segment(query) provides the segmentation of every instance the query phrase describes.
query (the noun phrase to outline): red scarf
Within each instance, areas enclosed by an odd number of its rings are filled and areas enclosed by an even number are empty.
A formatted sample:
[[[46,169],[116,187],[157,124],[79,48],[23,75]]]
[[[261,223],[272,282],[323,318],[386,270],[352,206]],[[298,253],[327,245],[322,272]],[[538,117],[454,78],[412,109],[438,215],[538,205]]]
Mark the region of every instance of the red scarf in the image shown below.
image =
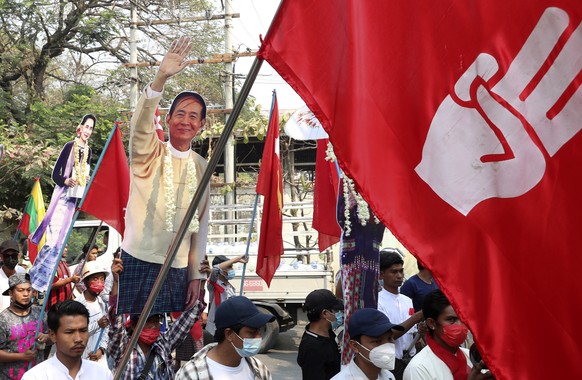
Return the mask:
[[[226,289],[217,283],[219,282],[209,281],[213,286],[214,290],[214,297],[215,305],[218,306],[220,305],[221,301],[221,294],[224,293],[225,290]]]
[[[431,336],[427,334],[426,339],[428,345],[436,356],[444,362],[452,373],[454,380],[467,380],[469,372],[469,366],[468,368],[466,357],[462,350],[458,349],[455,355],[434,340]]]

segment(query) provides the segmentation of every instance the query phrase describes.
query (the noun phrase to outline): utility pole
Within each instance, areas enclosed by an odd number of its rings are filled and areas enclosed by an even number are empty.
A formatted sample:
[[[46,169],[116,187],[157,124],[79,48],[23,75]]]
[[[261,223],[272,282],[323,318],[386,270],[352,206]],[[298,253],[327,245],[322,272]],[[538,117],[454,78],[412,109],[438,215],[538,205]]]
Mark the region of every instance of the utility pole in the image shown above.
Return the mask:
[[[130,64],[137,64],[137,12],[136,7],[133,1],[130,2],[131,6],[130,15],[131,19],[130,28]],[[138,89],[138,70],[137,66],[132,66],[130,69],[130,76],[131,80],[130,89],[130,109],[134,109],[137,103]]]
[[[226,192],[225,197],[225,206],[235,205],[235,182],[236,170],[235,165],[234,140],[232,134],[227,141],[224,153],[224,181],[226,185],[230,187],[231,191]],[[232,7],[231,0],[225,0],[225,54],[229,54],[233,52],[232,45]],[[225,82],[224,86],[225,96],[225,109],[232,109],[233,105],[233,85],[232,81],[233,77],[233,63],[228,61],[225,65]],[[234,212],[230,210],[225,212],[225,219],[230,220],[234,219]],[[225,229],[225,234],[233,234],[234,230],[232,225],[226,224]],[[225,125],[227,124],[230,114],[225,114]],[[232,243],[234,239],[229,237],[228,241]]]

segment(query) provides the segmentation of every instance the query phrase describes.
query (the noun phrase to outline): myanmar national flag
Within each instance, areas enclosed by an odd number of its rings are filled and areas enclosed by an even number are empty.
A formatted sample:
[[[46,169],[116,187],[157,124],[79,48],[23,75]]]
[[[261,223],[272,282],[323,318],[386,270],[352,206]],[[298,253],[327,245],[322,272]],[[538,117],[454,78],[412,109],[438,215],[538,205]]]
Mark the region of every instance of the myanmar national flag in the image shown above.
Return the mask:
[[[25,236],[30,236],[40,224],[45,214],[45,207],[40,184],[39,178],[36,178],[31,194],[23,215],[19,228]],[[30,262],[33,263],[36,258],[38,251],[38,247],[42,247],[46,241],[44,235],[37,247],[28,238],[28,253]]]

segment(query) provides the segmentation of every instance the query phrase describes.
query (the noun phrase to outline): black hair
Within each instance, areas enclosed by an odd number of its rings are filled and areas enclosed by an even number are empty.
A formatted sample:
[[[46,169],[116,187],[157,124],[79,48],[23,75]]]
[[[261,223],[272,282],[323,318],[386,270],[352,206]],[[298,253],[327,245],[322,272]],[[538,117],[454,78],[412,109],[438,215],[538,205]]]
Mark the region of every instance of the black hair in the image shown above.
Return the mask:
[[[317,308],[309,310],[305,310],[309,322],[316,322],[320,320],[321,318],[321,312],[325,309],[322,307],[317,307]]]
[[[172,103],[168,112],[168,116],[172,116],[176,106],[181,100],[188,97],[193,98],[195,102],[196,102],[202,106],[201,117],[203,121],[206,117],[206,104],[202,96],[196,92],[188,91],[183,91],[175,97]]]
[[[405,265],[404,264],[404,262],[401,256],[395,251],[390,251],[386,250],[380,252],[380,271],[383,271],[387,269],[391,266],[397,264]]]
[[[91,242],[88,242],[83,246],[82,251],[85,255],[86,254],[89,252],[89,248],[96,249],[97,249],[98,251],[99,247],[97,244],[93,244],[92,248],[91,246]]]
[[[418,271],[421,271],[425,269],[423,265],[418,261],[417,260],[417,265]]]
[[[446,308],[451,305],[448,299],[440,289],[436,289],[425,296],[422,308],[423,312],[425,318],[431,318],[437,320],[439,316],[444,310]]]
[[[87,325],[89,322],[89,311],[84,305],[77,301],[73,300],[65,300],[67,301],[60,302],[52,306],[49,310],[47,317],[47,323],[50,330],[56,333],[60,325],[60,318],[63,316],[85,316],[87,320]]]
[[[88,119],[92,119],[94,121],[94,125],[98,124],[97,123],[97,120],[95,116],[92,114],[87,114],[82,117],[80,125],[84,125]]]
[[[217,328],[215,331],[214,336],[214,342],[218,343],[222,343],[225,339],[225,332],[226,328],[222,328],[222,329]],[[227,327],[234,331],[235,333],[239,334],[241,329],[245,326],[241,324],[237,324],[237,325],[231,327]]]

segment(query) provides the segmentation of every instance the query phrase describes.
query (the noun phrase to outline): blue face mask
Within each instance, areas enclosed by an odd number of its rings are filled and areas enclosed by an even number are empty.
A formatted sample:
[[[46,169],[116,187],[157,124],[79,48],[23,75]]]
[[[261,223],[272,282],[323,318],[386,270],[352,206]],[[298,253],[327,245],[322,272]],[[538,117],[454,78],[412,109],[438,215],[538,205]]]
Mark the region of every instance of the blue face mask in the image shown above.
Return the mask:
[[[331,328],[333,329],[331,330],[335,330],[338,328],[343,325],[344,320],[344,316],[342,311],[339,311],[335,313],[336,321],[332,322]]]
[[[225,277],[228,279],[226,280],[230,280],[234,279],[235,275],[235,271],[236,270],[232,269],[228,271]]]
[[[262,342],[262,338],[242,338],[237,334],[235,333],[239,339],[241,339],[243,343],[242,349],[237,347],[231,342],[237,353],[242,357],[250,357],[255,355],[259,352]]]

